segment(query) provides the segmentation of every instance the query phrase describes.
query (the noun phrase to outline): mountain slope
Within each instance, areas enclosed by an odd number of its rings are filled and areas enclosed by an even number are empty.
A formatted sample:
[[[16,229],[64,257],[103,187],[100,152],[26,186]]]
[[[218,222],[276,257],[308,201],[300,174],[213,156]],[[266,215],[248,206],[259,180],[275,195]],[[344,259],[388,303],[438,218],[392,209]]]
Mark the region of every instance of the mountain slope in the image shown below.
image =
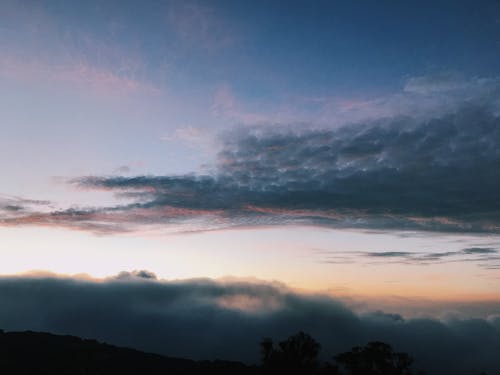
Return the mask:
[[[0,332],[0,373],[11,374],[69,375],[100,374],[106,375],[151,374],[185,375],[192,374],[257,374],[257,369],[238,362],[222,361],[194,361],[185,359],[165,357],[157,354],[146,353],[133,349],[117,347],[92,340],[83,339],[73,336],[66,336],[28,331],[24,332]]]

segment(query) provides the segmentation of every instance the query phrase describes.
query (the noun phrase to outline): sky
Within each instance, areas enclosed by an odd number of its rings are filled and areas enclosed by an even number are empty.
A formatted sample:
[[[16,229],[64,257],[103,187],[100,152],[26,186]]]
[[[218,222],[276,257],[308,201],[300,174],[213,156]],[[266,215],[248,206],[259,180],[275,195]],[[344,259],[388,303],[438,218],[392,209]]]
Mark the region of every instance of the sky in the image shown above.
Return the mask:
[[[283,310],[288,314],[297,306],[325,317],[332,303],[357,322],[375,333],[386,323],[402,343],[404,334],[392,326],[403,320],[410,333],[421,319],[448,330],[478,323],[494,342],[500,342],[500,102],[500,3],[496,1],[200,1],[5,1],[0,2],[0,294],[14,311],[28,303],[47,314],[44,319],[28,316],[22,325],[3,315],[0,325],[19,329],[36,328],[68,333],[91,332],[110,341],[133,344],[130,338],[88,327],[83,314],[71,324],[53,320],[67,308],[70,288],[78,288],[92,304],[103,294],[116,295],[125,312],[136,311],[136,287],[155,290],[146,309],[164,319],[153,302],[163,288],[193,291],[185,302],[203,310],[212,300],[217,323],[226,312],[247,328],[256,322],[254,314],[271,314],[265,322],[258,320],[263,333]],[[31,296],[37,283],[62,305],[56,313],[42,300]],[[135,345],[158,351],[158,340],[147,341]],[[177,354],[204,357],[202,348]],[[16,288],[28,288],[23,299],[10,293]],[[130,300],[122,290],[123,285],[132,285]],[[144,315],[130,317],[139,327]],[[422,354],[429,366],[440,366]]]

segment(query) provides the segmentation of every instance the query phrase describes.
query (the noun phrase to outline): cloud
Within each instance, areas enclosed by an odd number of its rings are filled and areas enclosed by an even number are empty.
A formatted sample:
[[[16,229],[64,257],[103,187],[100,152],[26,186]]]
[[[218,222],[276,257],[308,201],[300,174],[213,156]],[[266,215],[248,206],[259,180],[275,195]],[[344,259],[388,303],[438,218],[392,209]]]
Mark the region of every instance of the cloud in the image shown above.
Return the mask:
[[[470,248],[466,248],[461,251],[465,254],[490,254],[497,253],[498,251],[492,248],[487,248],[474,247]]]
[[[0,55],[0,78],[4,77],[6,78],[32,82],[56,83],[61,83],[77,89],[83,89],[95,94],[103,96],[118,96],[136,94],[159,94],[160,90],[154,85],[143,80],[138,79],[127,73],[117,72],[112,69],[98,66],[88,61],[81,60],[77,61],[68,61],[56,63],[41,59],[34,61],[27,61],[19,56],[11,55]]]
[[[135,279],[144,279],[149,280],[151,279],[156,280],[157,278],[156,274],[150,271],[144,270],[135,270],[131,272],[125,271],[120,272],[115,278],[119,280],[126,279],[134,280]]]
[[[305,103],[314,103],[317,108],[315,118],[321,123],[339,126],[349,123],[353,123],[371,121],[383,118],[391,118],[399,116],[408,116],[421,121],[428,121],[444,114],[458,111],[466,105],[490,108],[497,116],[500,112],[500,81],[498,77],[489,78],[477,77],[466,77],[460,73],[452,72],[442,72],[440,73],[408,78],[404,84],[402,90],[391,94],[373,97],[321,97],[305,98]]]
[[[162,92],[157,84],[148,77],[145,63],[138,51],[132,47],[125,48],[121,46],[111,29],[114,17],[113,13],[106,16],[109,22],[109,29],[105,36],[97,35],[94,28],[85,28],[84,23],[69,25],[61,18],[59,12],[54,12],[49,4],[22,4],[16,1],[5,1],[0,4],[0,21],[1,25],[0,42],[2,49],[0,53],[0,78],[31,83],[49,85],[61,85],[106,98],[121,98],[135,94],[156,96]],[[104,8],[91,8],[87,10],[95,16]],[[87,14],[82,16],[83,20]]]
[[[164,141],[183,144],[198,152],[198,153],[203,152],[211,153],[218,149],[217,140],[210,130],[202,128],[190,126],[183,127],[180,127],[160,138]]]
[[[471,87],[470,83],[460,74],[449,72],[443,72],[443,73],[427,76],[411,77],[406,83],[404,87],[405,92],[421,94],[427,94],[445,92],[451,92],[466,89]]]
[[[455,251],[438,252],[434,251],[418,251],[413,252],[403,251],[383,251],[371,252],[355,251],[345,252],[321,250],[313,252],[319,258],[319,262],[324,263],[346,264],[351,263],[380,264],[380,263],[387,264],[424,265],[454,263],[459,262],[471,262],[477,264],[480,268],[487,269],[496,269],[500,264],[500,257],[498,249],[488,248],[466,248],[461,250]]]
[[[493,80],[488,80],[487,88],[481,86],[473,100],[461,100],[459,106],[447,107],[438,115],[429,117],[397,116],[353,124],[338,128],[277,127],[247,127],[227,133],[221,137],[222,147],[212,174],[190,174],[174,176],[93,176],[77,178],[70,183],[84,189],[109,191],[132,202],[119,206],[75,209],[11,217],[7,215],[0,219],[0,225],[52,225],[104,233],[157,229],[177,231],[213,230],[246,226],[286,225],[311,225],[324,227],[483,233],[500,233],[500,175],[494,172],[500,169],[500,116],[496,112]],[[420,78],[416,81],[421,85],[427,82]]]
[[[218,281],[207,279],[176,281],[157,280],[149,277],[122,277],[97,280],[46,276],[0,277],[0,298],[3,302],[0,312],[0,327],[7,330],[23,330],[28,329],[96,338],[107,342],[175,356],[210,359],[223,358],[257,362],[259,355],[258,342],[264,337],[284,338],[300,330],[305,330],[323,344],[323,358],[330,359],[333,354],[376,339],[391,343],[397,350],[410,352],[415,356],[418,367],[428,370],[430,374],[447,372],[457,374],[477,373],[483,371],[494,373],[500,370],[497,349],[500,345],[500,321],[494,315],[487,319],[453,317],[445,321],[430,318],[406,319],[399,315],[380,312],[358,314],[339,301],[327,296],[299,294],[280,284],[240,281]]]
[[[51,204],[51,201],[29,199],[21,197],[8,195],[0,195],[0,214],[12,216],[21,215],[25,214],[31,211],[40,211],[41,208],[50,208]]]
[[[304,131],[300,133],[287,132],[253,131],[230,136],[219,156],[218,173],[212,176],[176,176],[96,177],[80,178],[76,183],[87,188],[142,192],[149,200],[142,208],[174,207],[193,210],[223,211],[223,217],[236,226],[261,220],[263,224],[295,222],[326,226],[411,229],[482,232],[498,232],[500,213],[500,179],[494,172],[500,165],[500,155],[497,146],[500,142],[499,118],[484,109],[473,107],[423,123],[414,123],[412,119],[400,118],[379,123],[332,130]]]
[[[397,257],[406,257],[411,255],[413,253],[407,252],[402,252],[390,251],[388,252],[374,252],[368,253],[365,255],[372,257],[390,257],[388,258]]]

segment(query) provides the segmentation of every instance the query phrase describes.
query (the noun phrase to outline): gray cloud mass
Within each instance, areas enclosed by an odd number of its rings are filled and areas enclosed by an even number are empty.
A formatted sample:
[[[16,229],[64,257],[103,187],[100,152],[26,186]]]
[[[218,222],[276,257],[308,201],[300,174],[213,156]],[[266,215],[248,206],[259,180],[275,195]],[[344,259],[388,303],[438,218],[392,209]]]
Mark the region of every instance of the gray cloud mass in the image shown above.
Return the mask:
[[[500,167],[500,119],[483,108],[469,108],[449,115],[422,123],[414,123],[411,118],[398,118],[367,125],[359,125],[338,129],[295,132],[249,131],[235,135],[228,139],[219,156],[218,170],[214,175],[194,176],[83,177],[74,182],[79,185],[95,189],[107,189],[120,193],[129,192],[142,197],[142,202],[121,209],[148,209],[152,213],[160,207],[174,207],[180,210],[197,210],[203,214],[214,214],[226,220],[221,226],[271,224],[292,222],[326,226],[436,230],[449,231],[498,232],[500,215]],[[162,222],[168,217],[155,215],[144,219]]]
[[[47,213],[32,212],[13,215],[14,210],[4,207],[0,217],[0,225],[35,225],[56,226],[107,234],[139,230],[145,226],[177,231],[201,231],[235,227],[297,224],[330,227],[484,233],[500,233],[500,119],[498,110],[499,80],[488,80],[488,85],[467,83],[455,84],[447,76],[438,80],[420,76],[408,82],[412,93],[422,101],[436,90],[449,96],[455,105],[445,107],[441,113],[430,112],[427,116],[396,115],[333,128],[295,127],[249,127],[226,133],[222,138],[223,144],[211,174],[197,174],[154,176],[87,176],[72,180],[71,184],[88,189],[109,191],[130,203],[109,207],[95,207],[64,209]]]

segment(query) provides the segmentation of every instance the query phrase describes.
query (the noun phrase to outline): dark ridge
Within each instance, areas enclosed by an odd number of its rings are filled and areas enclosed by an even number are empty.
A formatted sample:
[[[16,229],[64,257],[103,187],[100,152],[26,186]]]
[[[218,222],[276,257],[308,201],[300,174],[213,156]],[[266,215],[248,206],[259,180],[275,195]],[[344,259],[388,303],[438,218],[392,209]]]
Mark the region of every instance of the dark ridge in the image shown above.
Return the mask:
[[[4,332],[0,330],[0,374],[36,375],[93,375],[164,374],[172,375],[205,374],[257,374],[259,369],[237,362],[220,360],[208,361],[195,361],[187,359],[173,358],[155,354],[142,352],[134,349],[118,347],[93,340],[85,339],[67,335],[58,335],[28,331],[22,332]]]

